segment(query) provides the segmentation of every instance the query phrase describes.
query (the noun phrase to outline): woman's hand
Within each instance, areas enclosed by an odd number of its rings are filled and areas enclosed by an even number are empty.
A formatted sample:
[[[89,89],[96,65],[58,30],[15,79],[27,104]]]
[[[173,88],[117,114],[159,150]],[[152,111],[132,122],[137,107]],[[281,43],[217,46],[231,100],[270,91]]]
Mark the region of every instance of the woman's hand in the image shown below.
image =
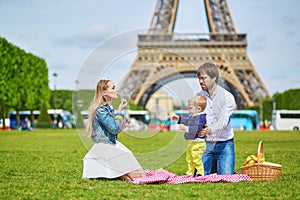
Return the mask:
[[[127,103],[126,99],[122,99],[120,104],[118,108],[118,112],[122,112],[128,105],[128,101]]]
[[[127,127],[129,125],[131,121],[130,117],[126,117],[128,118],[124,119],[124,123],[126,124]]]
[[[124,130],[124,129],[130,125],[131,120],[129,117],[126,119],[124,119],[121,127],[120,132]]]

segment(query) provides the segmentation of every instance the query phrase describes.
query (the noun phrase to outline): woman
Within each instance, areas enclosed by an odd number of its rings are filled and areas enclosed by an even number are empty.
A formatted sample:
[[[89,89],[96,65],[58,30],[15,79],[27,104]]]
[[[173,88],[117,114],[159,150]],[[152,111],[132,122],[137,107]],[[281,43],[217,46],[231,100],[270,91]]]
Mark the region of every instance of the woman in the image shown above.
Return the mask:
[[[118,98],[118,92],[114,83],[109,80],[100,80],[97,85],[94,98],[90,107],[90,114],[88,128],[88,135],[93,139],[94,144],[87,154],[85,156],[83,160],[83,178],[108,178],[110,179],[119,178],[123,180],[130,181],[135,178],[145,177],[145,174],[140,165],[130,150],[117,140],[117,135],[130,123],[130,119],[125,122],[122,112],[127,106],[126,100],[122,100],[116,113],[115,114],[112,105],[112,101]]]

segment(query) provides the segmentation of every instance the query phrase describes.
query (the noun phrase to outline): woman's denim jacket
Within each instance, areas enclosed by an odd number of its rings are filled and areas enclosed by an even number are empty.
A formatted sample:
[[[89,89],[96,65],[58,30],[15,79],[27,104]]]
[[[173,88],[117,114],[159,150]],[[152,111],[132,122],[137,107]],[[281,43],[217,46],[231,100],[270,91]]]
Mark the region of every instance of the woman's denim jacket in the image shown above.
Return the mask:
[[[94,119],[93,124],[93,129],[92,138],[93,142],[97,143],[100,142],[112,144],[115,144],[117,135],[120,131],[123,121],[123,119],[124,115],[120,113],[114,114],[114,110],[107,104],[105,105],[99,105],[96,110]]]

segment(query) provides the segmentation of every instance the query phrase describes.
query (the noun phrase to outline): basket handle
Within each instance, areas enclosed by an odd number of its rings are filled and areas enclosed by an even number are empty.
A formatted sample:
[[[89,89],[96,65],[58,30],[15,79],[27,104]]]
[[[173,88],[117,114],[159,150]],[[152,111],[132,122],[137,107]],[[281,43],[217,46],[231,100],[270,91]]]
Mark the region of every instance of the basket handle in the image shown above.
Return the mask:
[[[265,160],[264,150],[264,146],[262,141],[260,141],[258,146],[257,157],[258,163],[261,163],[261,161],[264,162]]]

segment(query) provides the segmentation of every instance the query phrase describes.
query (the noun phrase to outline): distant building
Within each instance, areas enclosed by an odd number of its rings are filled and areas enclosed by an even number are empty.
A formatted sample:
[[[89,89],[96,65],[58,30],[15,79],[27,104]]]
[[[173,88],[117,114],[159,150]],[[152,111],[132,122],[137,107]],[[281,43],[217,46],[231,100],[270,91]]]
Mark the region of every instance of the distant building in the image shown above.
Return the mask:
[[[146,109],[150,111],[151,115],[152,118],[156,118],[161,120],[165,120],[169,118],[170,118],[170,114],[174,112],[173,105],[173,99],[169,96],[162,90],[160,89],[153,94],[147,103],[146,108]]]

